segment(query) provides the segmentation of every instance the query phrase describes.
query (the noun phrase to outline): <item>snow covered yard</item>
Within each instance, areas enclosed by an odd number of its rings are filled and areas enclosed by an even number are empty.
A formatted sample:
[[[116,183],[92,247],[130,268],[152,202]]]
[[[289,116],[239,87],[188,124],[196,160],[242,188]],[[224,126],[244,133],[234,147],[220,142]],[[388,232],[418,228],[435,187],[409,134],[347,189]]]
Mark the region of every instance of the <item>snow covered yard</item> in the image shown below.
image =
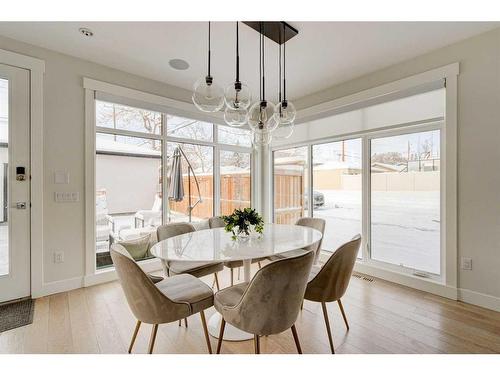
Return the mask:
[[[372,238],[371,250],[373,259],[387,262],[433,273],[440,273],[440,212],[439,191],[374,191],[371,196]],[[314,216],[323,218],[327,221],[323,249],[332,251],[356,234],[361,232],[361,191],[331,190],[319,190],[325,197],[325,206],[315,209]]]

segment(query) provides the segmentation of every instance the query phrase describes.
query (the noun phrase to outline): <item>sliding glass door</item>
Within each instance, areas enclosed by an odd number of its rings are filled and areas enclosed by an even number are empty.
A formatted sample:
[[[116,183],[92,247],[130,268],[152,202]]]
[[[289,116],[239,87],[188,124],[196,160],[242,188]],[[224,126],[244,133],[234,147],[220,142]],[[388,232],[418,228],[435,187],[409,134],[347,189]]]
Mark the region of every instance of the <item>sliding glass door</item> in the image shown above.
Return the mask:
[[[441,205],[440,192],[440,130],[432,130],[370,139],[370,204],[371,258],[380,261],[434,274],[440,274],[441,266],[440,235],[440,209]]]

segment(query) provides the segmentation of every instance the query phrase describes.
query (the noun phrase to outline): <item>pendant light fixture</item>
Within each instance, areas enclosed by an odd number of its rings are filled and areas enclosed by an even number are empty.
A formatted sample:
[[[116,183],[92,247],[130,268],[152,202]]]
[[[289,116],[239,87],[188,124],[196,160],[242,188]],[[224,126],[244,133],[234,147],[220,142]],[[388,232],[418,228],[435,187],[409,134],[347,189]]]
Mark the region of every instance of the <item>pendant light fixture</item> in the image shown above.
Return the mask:
[[[287,100],[286,95],[286,37],[283,42],[283,101],[280,94],[280,103],[276,107],[276,116],[278,119],[280,125],[285,124],[289,124],[294,122],[296,115],[296,111],[295,106],[291,102]],[[285,24],[283,24],[283,37],[285,34]],[[281,58],[280,60],[280,68],[281,66]],[[280,92],[281,94],[281,84],[280,86]],[[281,44],[280,46],[280,53],[281,51]]]
[[[240,22],[236,22],[236,74],[234,82],[227,86],[225,90],[215,84],[211,72],[211,22],[208,23],[208,74],[195,83],[192,99],[197,108],[205,112],[218,112],[224,108],[224,120],[226,124],[235,127],[248,125],[252,131],[252,143],[255,148],[269,145],[273,139],[282,139],[289,138],[293,132],[296,113],[295,106],[286,98],[286,41],[298,35],[298,30],[287,23],[282,21],[242,22],[259,33],[259,100],[252,104],[251,92],[247,85],[243,84],[240,79],[239,50],[239,26]],[[277,105],[266,99],[265,64],[265,43],[266,37],[279,45],[279,92]]]
[[[284,121],[284,115],[282,105],[282,62],[283,64],[282,55],[282,44],[284,41],[285,30],[283,25],[283,33],[280,27],[279,39],[280,41],[279,46],[278,61],[279,59],[278,67],[278,81],[279,91],[278,95],[279,101],[276,107],[276,112],[274,115],[279,124],[275,131],[273,133],[273,139],[286,139],[290,137],[293,133],[294,129],[294,121],[290,122]]]
[[[239,70],[239,23],[236,21],[236,81],[228,86],[225,91],[225,98],[226,108],[224,118],[228,125],[236,127],[244,125],[247,121],[248,113],[248,108],[251,102],[251,94],[248,86],[244,84],[240,81]]]
[[[194,85],[192,97],[193,102],[198,109],[204,112],[218,112],[224,105],[224,96],[223,89],[215,83],[210,71],[211,61],[211,23],[208,21],[208,74],[204,77],[199,79]]]
[[[260,86],[260,100],[253,104],[250,109],[248,119],[248,123],[254,133],[253,141],[255,145],[261,146],[269,144],[272,139],[271,132],[277,127],[277,122],[274,120],[275,106],[272,102],[266,100],[265,95],[265,39],[262,28],[262,22],[260,28],[259,58]]]

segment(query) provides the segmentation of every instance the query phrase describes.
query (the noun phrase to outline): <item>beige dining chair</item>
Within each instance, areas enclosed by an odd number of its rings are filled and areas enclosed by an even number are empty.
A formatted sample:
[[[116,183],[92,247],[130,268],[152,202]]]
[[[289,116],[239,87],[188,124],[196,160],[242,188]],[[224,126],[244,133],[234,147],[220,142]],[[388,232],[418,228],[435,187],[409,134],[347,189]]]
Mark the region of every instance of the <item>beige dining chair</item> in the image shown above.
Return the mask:
[[[189,274],[199,278],[207,275],[214,274],[215,283],[218,291],[220,288],[217,272],[222,271],[224,267],[223,262],[197,262],[175,261],[162,261],[162,263],[164,270],[166,276],[185,274]],[[158,242],[179,235],[192,232],[196,230],[192,224],[188,223],[172,223],[159,226],[157,229]]]
[[[239,260],[237,261],[227,261],[223,263],[225,267],[230,268],[230,278],[231,286],[235,285],[234,284],[234,269],[238,268],[238,280],[240,276],[240,269],[243,265],[243,261]],[[210,229],[226,227],[225,226],[224,220],[219,216],[209,218],[208,223]],[[268,258],[257,258],[252,260],[252,263],[258,263],[259,269],[261,268],[261,261],[262,261]]]
[[[267,258],[272,261],[285,258],[287,257],[299,255],[305,251],[313,251],[315,255],[314,264],[318,264],[319,256],[321,251],[322,241],[324,235],[326,223],[324,219],[318,218],[312,218],[305,217],[297,219],[295,225],[307,227],[321,231],[322,237],[320,241],[302,249],[298,249],[289,251],[272,256]]]
[[[322,267],[314,266],[311,271],[304,298],[307,300],[321,303],[331,350],[333,354],[335,353],[326,304],[328,302],[337,301],[347,329],[349,329],[349,325],[346,316],[341,300],[347,289],[360,246],[361,242],[361,237],[357,234],[353,239],[339,247]]]
[[[216,309],[222,316],[217,352],[220,352],[226,322],[244,331],[254,335],[255,354],[260,354],[260,336],[280,333],[291,328],[298,353],[302,354],[298,335],[295,324],[304,295],[308,277],[310,273],[314,257],[313,252],[307,252],[298,256],[282,259],[268,264],[258,271],[249,283],[244,283],[223,289],[215,294],[214,305]]]
[[[212,289],[192,275],[185,274],[170,277],[155,284],[151,280],[137,264],[124,247],[118,244],[113,244],[110,250],[111,256],[123,290],[129,306],[137,322],[130,344],[128,352],[131,353],[139,330],[142,323],[153,324],[149,344],[148,353],[152,354],[159,324],[164,324],[183,319],[199,312],[203,327],[208,351],[211,355],[212,351],[204,311],[213,305],[213,293]]]

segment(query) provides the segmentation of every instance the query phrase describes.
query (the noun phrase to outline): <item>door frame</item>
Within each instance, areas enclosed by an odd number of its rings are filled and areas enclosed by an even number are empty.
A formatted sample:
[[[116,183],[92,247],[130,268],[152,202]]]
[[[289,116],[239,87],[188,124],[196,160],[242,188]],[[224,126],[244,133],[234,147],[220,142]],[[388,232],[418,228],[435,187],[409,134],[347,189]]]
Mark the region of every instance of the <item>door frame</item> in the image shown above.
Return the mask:
[[[44,283],[43,266],[44,268],[43,255],[43,81],[45,70],[45,63],[43,60],[9,51],[0,49],[0,63],[6,65],[29,70],[30,126],[30,166],[31,176],[30,199],[31,203],[30,214],[30,239],[31,295],[34,299],[43,295]]]

